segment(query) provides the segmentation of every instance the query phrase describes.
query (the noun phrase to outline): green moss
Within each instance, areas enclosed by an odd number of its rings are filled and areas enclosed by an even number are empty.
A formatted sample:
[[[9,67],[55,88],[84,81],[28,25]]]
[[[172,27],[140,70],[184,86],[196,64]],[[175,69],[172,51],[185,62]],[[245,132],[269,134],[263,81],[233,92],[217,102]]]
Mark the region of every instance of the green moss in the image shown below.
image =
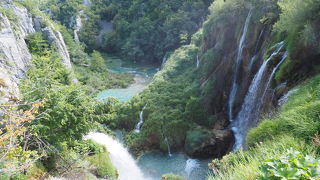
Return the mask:
[[[185,145],[185,149],[188,151],[192,151],[192,149],[193,149],[200,146],[201,144],[209,139],[209,135],[207,131],[203,130],[204,129],[196,128],[198,129],[194,129],[187,132],[186,140]]]
[[[109,153],[107,152],[101,152],[103,153],[99,153],[92,156],[89,156],[87,159],[92,165],[96,167],[95,174],[97,174],[99,177],[104,178],[117,179],[118,175],[116,168],[113,165],[109,157]]]
[[[171,174],[166,174],[162,176],[161,180],[184,180],[186,179],[182,177],[177,175]]]

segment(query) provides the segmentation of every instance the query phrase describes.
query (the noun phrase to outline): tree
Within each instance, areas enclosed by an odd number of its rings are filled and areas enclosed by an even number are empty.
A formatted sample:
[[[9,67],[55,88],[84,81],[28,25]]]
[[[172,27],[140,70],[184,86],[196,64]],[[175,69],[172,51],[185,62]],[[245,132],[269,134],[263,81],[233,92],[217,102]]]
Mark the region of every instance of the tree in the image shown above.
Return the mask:
[[[93,51],[93,53],[91,55],[91,64],[90,68],[94,71],[101,72],[106,71],[106,67],[104,59],[101,54],[97,51]]]

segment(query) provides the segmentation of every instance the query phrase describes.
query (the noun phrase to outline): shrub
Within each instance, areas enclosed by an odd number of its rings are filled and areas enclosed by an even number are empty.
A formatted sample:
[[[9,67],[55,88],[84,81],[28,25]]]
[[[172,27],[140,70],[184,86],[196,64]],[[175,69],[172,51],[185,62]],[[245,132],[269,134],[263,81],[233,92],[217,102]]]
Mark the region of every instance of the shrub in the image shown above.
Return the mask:
[[[309,155],[304,156],[301,152],[290,149],[285,155],[278,158],[266,160],[263,164],[259,166],[260,172],[260,176],[256,180],[275,180],[292,179],[307,180],[316,179],[320,178],[320,161]]]
[[[102,152],[95,155],[91,156],[90,155],[87,159],[92,165],[96,167],[95,174],[102,178],[115,179],[117,179],[118,175],[116,168],[113,166],[109,157],[109,153],[107,152]]]

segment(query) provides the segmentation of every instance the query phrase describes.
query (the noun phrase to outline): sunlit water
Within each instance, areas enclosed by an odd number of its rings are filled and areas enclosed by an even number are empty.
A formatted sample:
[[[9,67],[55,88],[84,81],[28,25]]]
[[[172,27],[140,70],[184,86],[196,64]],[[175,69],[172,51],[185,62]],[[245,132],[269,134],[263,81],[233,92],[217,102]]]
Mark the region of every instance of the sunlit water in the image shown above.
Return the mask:
[[[138,159],[138,165],[146,176],[154,180],[160,180],[163,174],[171,173],[182,176],[189,180],[202,180],[206,179],[208,172],[208,166],[209,160],[201,160],[191,159],[183,153],[173,153],[170,158],[167,153],[155,152],[151,152],[145,154]]]
[[[126,64],[122,61],[118,59],[114,59],[116,60],[112,60],[112,62],[107,64],[108,68],[108,71],[115,73],[129,73],[134,75],[134,83],[130,85],[126,88],[108,89],[103,91],[98,94],[97,98],[100,99],[104,99],[110,97],[116,98],[117,99],[121,102],[125,102],[131,99],[131,98],[139,93],[145,89],[149,84],[151,82],[154,75],[158,70],[157,68],[153,67],[143,67],[139,65],[133,63],[129,64]]]

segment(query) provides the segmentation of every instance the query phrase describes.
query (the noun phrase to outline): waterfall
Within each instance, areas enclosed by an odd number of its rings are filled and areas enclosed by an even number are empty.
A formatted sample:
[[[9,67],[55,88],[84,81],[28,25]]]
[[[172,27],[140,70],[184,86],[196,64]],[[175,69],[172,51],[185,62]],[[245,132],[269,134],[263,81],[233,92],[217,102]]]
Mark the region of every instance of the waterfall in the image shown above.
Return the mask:
[[[169,142],[167,137],[165,137],[165,143],[167,144],[168,156],[171,157],[172,156]]]
[[[144,121],[143,115],[144,113],[144,111],[147,106],[147,103],[142,109],[140,112],[139,119],[140,119],[138,123],[135,127],[135,130],[133,130],[137,133],[140,133],[141,127]]]
[[[197,53],[197,58],[196,67],[198,68],[200,64],[199,55]]]
[[[76,16],[76,24],[74,32],[74,37],[75,41],[79,43],[80,42],[79,39],[78,33],[82,27],[82,23],[81,14],[82,16],[84,12],[82,11],[80,11],[79,15]]]
[[[289,91],[278,100],[278,106],[281,106],[287,102],[290,96],[297,92],[299,89],[293,89]]]
[[[167,59],[167,56],[165,55],[162,60],[161,67],[162,68],[163,68],[165,63],[166,63]]]
[[[247,16],[242,34],[239,45],[236,58],[236,70],[233,76],[231,91],[229,96],[228,105],[228,113],[229,121],[232,121],[233,119],[233,107],[238,87],[237,83],[237,79],[239,75],[239,72],[242,59],[242,55],[244,44],[246,37],[248,28],[252,13],[252,12],[251,8]]]
[[[189,158],[186,162],[185,171],[187,175],[187,177],[191,177],[189,176],[191,175],[192,171],[198,168],[200,168],[200,165],[199,160],[195,159],[193,159]]]
[[[235,120],[231,124],[232,130],[235,136],[235,143],[233,149],[236,150],[242,147],[244,143],[245,138],[250,125],[256,119],[258,114],[259,114],[260,106],[262,102],[266,92],[266,90],[269,86],[274,75],[276,71],[282,63],[287,57],[287,52],[284,54],[282,59],[273,70],[267,81],[263,81],[265,77],[268,63],[275,56],[279,53],[283,46],[285,42],[281,42],[275,45],[275,50],[266,61],[264,61],[259,70],[254,77],[251,83],[240,110]],[[260,93],[263,89],[262,94]]]
[[[110,154],[110,158],[112,163],[116,168],[119,174],[119,180],[128,180],[137,179],[141,180],[146,179],[143,175],[132,156],[129,153],[125,147],[120,143],[108,135],[101,133],[90,133],[84,138],[86,139],[90,139],[96,142],[105,146]]]

